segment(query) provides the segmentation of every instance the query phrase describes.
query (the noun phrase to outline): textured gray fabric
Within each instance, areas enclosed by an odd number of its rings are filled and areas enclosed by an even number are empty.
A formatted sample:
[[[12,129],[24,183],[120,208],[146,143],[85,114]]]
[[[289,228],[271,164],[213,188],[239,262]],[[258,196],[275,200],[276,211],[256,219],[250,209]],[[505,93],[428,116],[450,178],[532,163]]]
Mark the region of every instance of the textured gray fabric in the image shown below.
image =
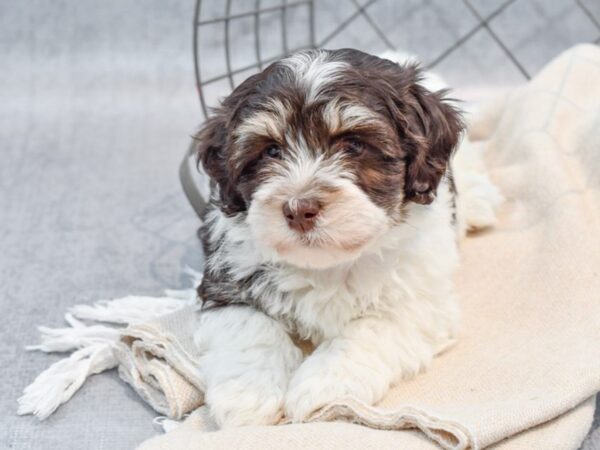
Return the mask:
[[[201,252],[195,233],[199,221],[181,191],[177,175],[179,162],[201,117],[193,79],[191,28],[193,1],[156,0],[143,2],[78,0],[66,2],[0,2],[0,106],[0,301],[3,337],[0,346],[2,376],[0,448],[35,449],[129,449],[156,432],[151,422],[155,415],[114,372],[93,377],[74,398],[43,423],[32,417],[16,417],[16,398],[33,377],[60,356],[24,353],[23,345],[37,342],[36,325],[62,326],[62,314],[73,304],[134,293],[157,295],[167,286],[182,287],[181,266],[201,267]]]
[[[185,281],[180,272],[183,266],[201,267],[201,251],[195,235],[198,220],[184,197],[177,178],[178,164],[201,117],[194,86],[191,41],[193,0],[84,0],[58,1],[27,0],[0,2],[0,279],[0,313],[3,320],[0,347],[2,390],[0,397],[0,448],[31,449],[129,449],[156,432],[151,422],[155,415],[114,372],[92,377],[75,397],[46,421],[16,416],[16,398],[38,373],[59,357],[24,353],[24,344],[37,342],[36,325],[61,326],[63,312],[73,304],[134,293],[158,295],[164,287],[182,287]],[[452,83],[495,80],[499,73],[512,84],[521,80],[500,48],[489,38],[465,43],[465,50],[454,53],[438,69]],[[417,52],[437,37],[426,41],[416,36],[407,50]],[[586,449],[600,446],[597,430]],[[359,33],[364,43],[364,30],[358,26],[348,28],[348,33]],[[353,45],[352,37],[345,37],[335,44]],[[462,37],[467,27],[447,35]],[[431,2],[423,2],[424,18]],[[320,20],[338,20],[323,14]],[[436,28],[422,27],[430,35]],[[398,6],[394,13],[403,15]]]

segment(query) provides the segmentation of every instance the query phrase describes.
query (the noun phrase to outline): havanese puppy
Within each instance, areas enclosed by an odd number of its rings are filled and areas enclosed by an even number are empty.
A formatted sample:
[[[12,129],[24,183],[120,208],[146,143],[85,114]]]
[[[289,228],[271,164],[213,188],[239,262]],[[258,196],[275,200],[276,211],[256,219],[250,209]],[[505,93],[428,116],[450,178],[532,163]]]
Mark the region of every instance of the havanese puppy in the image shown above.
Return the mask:
[[[197,136],[199,160],[211,180],[211,202],[201,230],[206,260],[203,282],[197,290],[204,304],[195,338],[206,385],[206,402],[220,427],[276,423],[282,416],[301,422],[322,406],[350,397],[371,404],[381,399],[392,385],[423,370],[434,356],[454,342],[460,313],[452,277],[459,260],[457,241],[464,228],[491,225],[500,195],[484,173],[461,173],[453,153],[461,140],[463,125],[458,108],[444,98],[444,92],[428,90],[416,63],[400,64],[353,49],[304,51],[277,62],[243,82],[208,119]],[[295,343],[298,339],[310,341],[316,349],[306,357]],[[464,167],[479,167],[479,163],[467,160]],[[465,149],[465,159],[476,156]]]

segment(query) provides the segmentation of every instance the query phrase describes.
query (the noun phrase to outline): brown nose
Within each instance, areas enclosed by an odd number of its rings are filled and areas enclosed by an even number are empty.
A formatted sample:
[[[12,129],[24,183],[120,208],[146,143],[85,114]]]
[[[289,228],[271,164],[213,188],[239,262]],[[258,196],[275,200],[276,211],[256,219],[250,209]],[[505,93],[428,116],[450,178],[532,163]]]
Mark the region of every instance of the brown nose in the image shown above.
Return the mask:
[[[314,199],[300,199],[290,202],[286,202],[283,207],[283,213],[290,228],[303,233],[310,231],[314,227],[320,208],[318,201]]]

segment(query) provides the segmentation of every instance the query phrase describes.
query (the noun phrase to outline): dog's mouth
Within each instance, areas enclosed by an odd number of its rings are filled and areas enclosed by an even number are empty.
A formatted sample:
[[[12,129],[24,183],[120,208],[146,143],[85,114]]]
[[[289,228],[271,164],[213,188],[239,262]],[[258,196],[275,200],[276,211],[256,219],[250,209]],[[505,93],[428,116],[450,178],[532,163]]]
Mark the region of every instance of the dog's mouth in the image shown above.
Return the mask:
[[[283,239],[275,242],[271,240],[271,246],[275,251],[279,259],[293,265],[303,267],[318,269],[328,268],[337,265],[350,262],[358,258],[371,243],[377,239],[378,234],[362,235],[349,239],[335,239],[322,229],[316,228],[306,233],[295,233],[294,239]]]
[[[298,234],[297,241],[299,245],[308,249],[331,250],[340,250],[350,252],[358,251],[365,246],[371,239],[367,237],[362,237],[358,239],[348,240],[333,242],[329,239],[324,238],[322,232],[320,233],[318,229],[307,233]]]

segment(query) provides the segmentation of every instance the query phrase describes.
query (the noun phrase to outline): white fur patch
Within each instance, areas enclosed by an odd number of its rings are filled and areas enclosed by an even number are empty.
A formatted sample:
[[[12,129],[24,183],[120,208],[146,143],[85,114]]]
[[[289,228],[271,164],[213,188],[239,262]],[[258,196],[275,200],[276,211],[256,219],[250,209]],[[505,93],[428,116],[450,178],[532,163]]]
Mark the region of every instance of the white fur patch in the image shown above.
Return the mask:
[[[290,76],[305,93],[305,99],[306,103],[314,102],[325,88],[340,77],[343,69],[348,67],[347,63],[340,61],[332,61],[327,59],[328,57],[327,53],[323,51],[313,50],[314,51],[300,52],[295,54],[281,61],[281,64],[289,69]]]
[[[272,98],[267,101],[263,106],[264,110],[255,113],[241,123],[235,130],[235,138],[238,143],[242,143],[247,138],[251,136],[262,136],[276,140],[281,142],[284,138],[285,131],[288,123],[288,119],[291,113],[290,107],[278,99]]]
[[[372,110],[359,104],[344,103],[334,100],[327,104],[323,110],[323,118],[331,134],[339,133],[350,130],[356,127],[365,125],[381,121],[380,117],[375,114]]]
[[[288,334],[272,319],[249,307],[241,306],[233,306],[226,308],[203,312],[200,316],[198,330],[193,339],[202,356],[198,362],[198,366],[204,369],[203,376],[205,383],[206,395],[205,400],[209,407],[213,419],[222,427],[236,426],[253,424],[259,425],[276,423],[282,415],[282,407],[289,377],[301,362],[301,352],[292,342]]]

